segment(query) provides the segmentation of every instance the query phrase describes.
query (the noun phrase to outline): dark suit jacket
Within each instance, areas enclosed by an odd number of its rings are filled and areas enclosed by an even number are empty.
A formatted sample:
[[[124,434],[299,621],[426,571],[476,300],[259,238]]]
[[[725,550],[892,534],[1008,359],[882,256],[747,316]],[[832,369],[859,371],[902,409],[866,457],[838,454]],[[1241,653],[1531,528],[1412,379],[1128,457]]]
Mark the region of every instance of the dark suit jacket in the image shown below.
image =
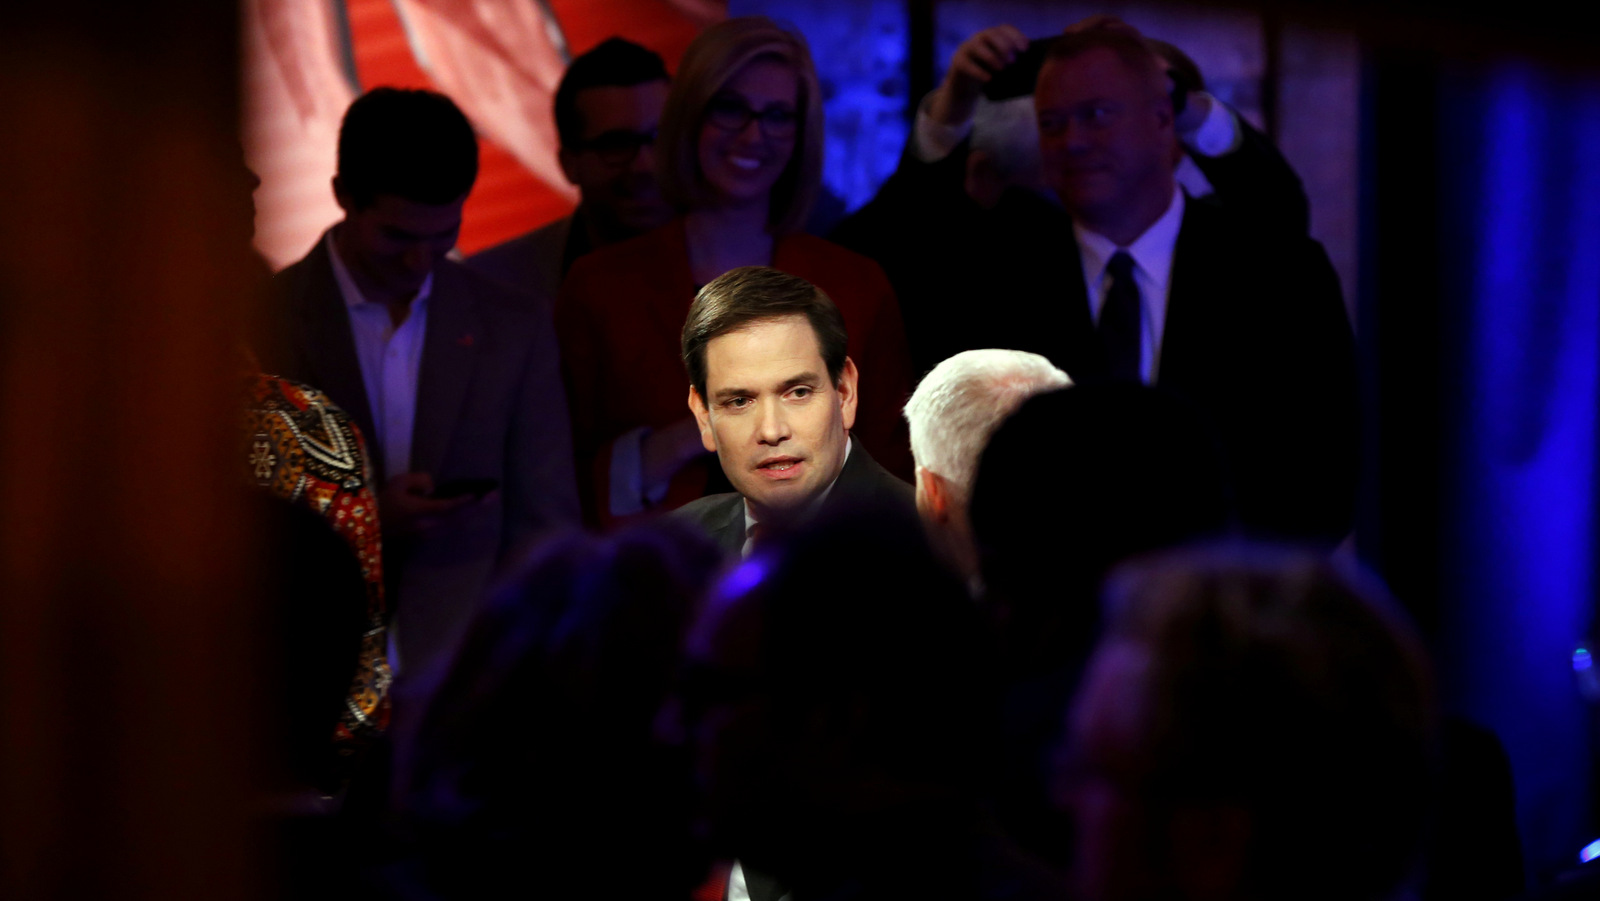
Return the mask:
[[[1321,245],[1305,236],[1297,205],[1281,197],[1279,204],[1255,195],[1232,211],[1220,197],[1188,201],[1174,259],[1157,384],[1193,403],[1212,425],[1234,476],[1240,518],[1250,530],[1271,537],[1336,541],[1350,527],[1356,478],[1357,423],[1354,343],[1336,275]],[[858,220],[834,235],[843,243],[880,258],[901,294],[913,355],[920,370],[962,350],[995,347],[1040,352],[1081,382],[1104,375],[1105,366],[1093,325],[1071,221],[1056,205],[1023,191],[1010,190],[994,210],[981,210],[961,193],[964,153],[960,150],[935,164],[907,158],[876,200],[899,210],[900,229]],[[1269,197],[1292,193],[1285,187],[1263,192]]]
[[[500,558],[543,530],[579,521],[569,428],[550,311],[447,259],[435,267],[417,390],[411,469],[430,473],[436,482],[485,476],[499,481],[499,489],[484,500],[448,515],[415,539],[385,541],[385,567],[392,579],[402,671],[417,673],[441,663],[466,626]],[[304,258],[274,277],[272,300],[276,338],[262,343],[263,369],[319,387],[354,418],[376,446],[383,434],[375,429],[344,301],[335,281],[324,239]],[[382,452],[374,452],[374,470],[384,480]]]
[[[913,366],[919,378],[939,362],[963,350],[999,345],[977,343],[971,329],[996,291],[995,275],[1030,253],[1054,254],[1072,239],[1071,220],[1057,202],[1021,188],[1010,188],[994,209],[983,209],[965,193],[965,175],[969,142],[963,142],[945,158],[928,164],[917,159],[907,147],[896,170],[870,202],[838,224],[829,239],[879,262],[900,300]],[[1273,143],[1240,116],[1243,138],[1240,148],[1221,157],[1189,156],[1211,184],[1216,198],[1243,219],[1257,223],[1262,230],[1305,236],[1309,228],[1309,206],[1301,180]]]
[[[1232,476],[1239,518],[1247,530],[1269,537],[1337,542],[1351,527],[1357,472],[1358,416],[1354,340],[1335,273],[1321,245],[1307,238],[1265,231],[1206,200],[1188,200],[1176,247],[1156,385],[1193,405],[1212,427]],[[1016,268],[995,299],[998,308],[976,346],[1008,347],[1041,353],[1081,383],[1106,376],[1106,365],[1091,316],[1076,243],[1070,238],[1051,253],[1035,247],[1036,259],[1055,271],[1054,290],[1045,290],[1037,263],[1031,276]]]
[[[862,444],[852,438],[852,449],[824,505],[824,509],[832,509],[842,505],[870,506],[875,505],[900,506],[914,511],[914,489],[881,467],[866,451]],[[718,546],[730,555],[739,555],[746,540],[743,497],[735,491],[700,498],[678,509],[674,515],[695,523],[708,532]]]
[[[535,295],[538,302],[551,311],[563,279],[573,260],[590,249],[583,224],[576,213],[478,252],[464,260],[467,267],[517,290]]]

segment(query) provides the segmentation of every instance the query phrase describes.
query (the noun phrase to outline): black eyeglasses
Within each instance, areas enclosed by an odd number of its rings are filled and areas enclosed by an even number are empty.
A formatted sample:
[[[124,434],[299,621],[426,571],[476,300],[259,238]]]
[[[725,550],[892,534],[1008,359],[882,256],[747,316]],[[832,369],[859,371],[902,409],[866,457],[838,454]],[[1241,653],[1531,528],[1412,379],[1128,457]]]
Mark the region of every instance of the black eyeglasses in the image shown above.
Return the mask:
[[[754,110],[735,94],[718,94],[707,104],[707,121],[720,129],[732,132],[742,131],[753,119],[760,122],[762,133],[769,138],[786,138],[794,135],[798,121],[798,112],[792,108],[777,104],[771,105],[760,111]]]
[[[612,166],[621,166],[632,162],[642,148],[653,146],[658,135],[655,129],[645,132],[641,132],[622,129],[613,129],[579,144],[577,149],[594,153],[605,163]]]

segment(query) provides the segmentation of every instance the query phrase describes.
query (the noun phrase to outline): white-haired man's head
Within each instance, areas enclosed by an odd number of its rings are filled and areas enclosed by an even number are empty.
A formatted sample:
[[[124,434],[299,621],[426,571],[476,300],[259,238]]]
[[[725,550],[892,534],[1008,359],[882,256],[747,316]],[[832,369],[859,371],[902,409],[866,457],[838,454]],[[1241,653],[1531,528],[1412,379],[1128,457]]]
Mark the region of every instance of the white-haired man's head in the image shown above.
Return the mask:
[[[903,410],[909,425],[911,448],[917,468],[917,507],[930,526],[941,537],[958,568],[970,576],[976,573],[977,559],[972,544],[966,509],[980,456],[996,428],[1030,396],[1072,385],[1069,376],[1040,355],[1016,350],[988,349],[961,352],[939,363],[922,380]]]
[[[964,187],[969,197],[984,208],[993,208],[1007,189],[1017,187],[1050,197],[1044,180],[1038,127],[1031,95],[993,102],[981,97],[974,112]]]

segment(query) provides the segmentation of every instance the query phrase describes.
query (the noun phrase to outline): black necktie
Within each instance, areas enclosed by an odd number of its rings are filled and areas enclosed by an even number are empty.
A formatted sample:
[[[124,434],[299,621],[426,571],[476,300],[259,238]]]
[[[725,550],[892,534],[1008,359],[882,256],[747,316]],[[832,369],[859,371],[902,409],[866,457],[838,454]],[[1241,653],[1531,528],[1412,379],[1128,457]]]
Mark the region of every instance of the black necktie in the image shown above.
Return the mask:
[[[1133,276],[1133,260],[1127,252],[1119,250],[1113,255],[1106,268],[1112,280],[1106,292],[1099,319],[1098,332],[1106,357],[1110,378],[1119,381],[1141,381],[1140,351],[1141,337],[1140,321],[1141,313],[1140,293]]]

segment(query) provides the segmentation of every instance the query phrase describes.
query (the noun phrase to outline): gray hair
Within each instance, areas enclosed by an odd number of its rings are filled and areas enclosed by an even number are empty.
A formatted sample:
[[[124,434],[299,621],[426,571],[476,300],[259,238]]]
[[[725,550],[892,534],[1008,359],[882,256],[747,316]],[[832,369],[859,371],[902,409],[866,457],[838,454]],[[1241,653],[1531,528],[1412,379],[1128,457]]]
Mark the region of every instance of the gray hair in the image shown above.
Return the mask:
[[[972,118],[971,151],[986,151],[994,161],[999,174],[1010,183],[1039,188],[1043,185],[1040,137],[1031,94],[998,102],[980,98]]]
[[[962,499],[968,497],[979,459],[994,430],[1030,396],[1072,385],[1070,377],[1039,354],[1004,349],[982,349],[962,352],[942,361],[923,378],[903,410],[909,425],[911,449],[916,464],[949,480]]]

